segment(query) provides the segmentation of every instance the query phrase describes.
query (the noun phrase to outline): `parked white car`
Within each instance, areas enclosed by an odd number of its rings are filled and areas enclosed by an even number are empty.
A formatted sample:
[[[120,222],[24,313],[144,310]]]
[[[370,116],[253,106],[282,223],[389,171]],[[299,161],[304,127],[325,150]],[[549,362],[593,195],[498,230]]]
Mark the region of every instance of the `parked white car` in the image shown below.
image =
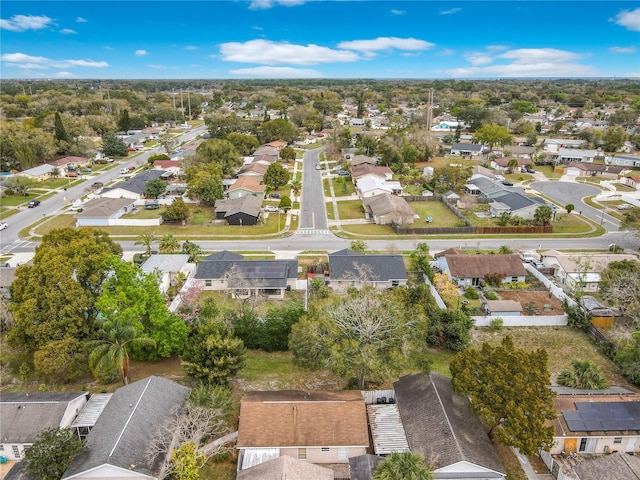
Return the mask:
[[[0,230],[4,230],[4,229],[8,228],[8,223],[4,222],[0,222]]]
[[[279,208],[273,205],[266,205],[265,207],[265,211],[268,212],[278,212],[279,210]]]
[[[120,170],[120,174],[123,175],[127,174],[129,173],[129,169],[127,168],[121,168]]]

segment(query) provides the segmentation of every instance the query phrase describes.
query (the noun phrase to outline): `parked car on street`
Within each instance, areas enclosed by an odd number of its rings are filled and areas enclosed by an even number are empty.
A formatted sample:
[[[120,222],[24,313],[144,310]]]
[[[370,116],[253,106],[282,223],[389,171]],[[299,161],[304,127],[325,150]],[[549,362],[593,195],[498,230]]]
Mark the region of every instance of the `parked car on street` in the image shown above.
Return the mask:
[[[28,208],[33,208],[38,206],[39,204],[40,206],[40,201],[36,199],[29,201],[28,206]]]
[[[618,205],[617,208],[619,210],[628,210],[634,208],[633,205],[625,203]]]
[[[4,230],[4,229],[8,228],[8,223],[4,222],[0,222],[0,230]]]
[[[102,188],[104,185],[104,183],[102,182],[94,182],[91,186],[91,188],[96,189]]]
[[[127,168],[121,168],[120,170],[120,174],[123,175],[127,174],[129,173],[129,169]]]

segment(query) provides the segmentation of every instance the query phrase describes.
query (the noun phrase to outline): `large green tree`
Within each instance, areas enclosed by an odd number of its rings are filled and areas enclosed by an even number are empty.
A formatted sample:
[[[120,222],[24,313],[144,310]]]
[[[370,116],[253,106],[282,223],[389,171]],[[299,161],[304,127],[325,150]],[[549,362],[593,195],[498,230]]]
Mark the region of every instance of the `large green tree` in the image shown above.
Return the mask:
[[[457,353],[450,365],[453,387],[456,393],[469,396],[473,413],[480,417],[489,429],[489,435],[504,444],[518,448],[524,455],[533,455],[540,449],[549,451],[553,440],[553,427],[546,425],[547,421],[555,419],[556,415],[553,403],[554,392],[549,389],[550,379],[547,367],[547,353],[543,348],[531,352],[516,348],[511,337],[506,336],[497,347],[484,342],[480,350],[470,349]]]
[[[236,149],[233,143],[228,140],[220,139],[209,139],[198,146],[196,150],[196,155],[199,161],[205,163],[211,163],[220,166],[223,175],[229,175],[235,172],[242,164],[241,156]]]
[[[388,378],[402,370],[408,364],[411,354],[421,355],[420,345],[424,346],[424,333],[420,333],[420,319],[412,315],[407,315],[402,305],[394,299],[392,295],[378,292],[373,287],[366,287],[362,290],[350,292],[346,297],[340,299],[321,311],[312,312],[307,318],[303,318],[293,325],[290,340],[290,346],[293,351],[295,364],[309,368],[330,368],[335,374],[355,379],[358,388],[364,388],[366,381],[380,381]]]
[[[400,453],[394,452],[384,458],[377,466],[373,475],[373,480],[432,480],[433,476],[430,469],[425,463],[423,458],[419,455],[415,453],[407,452]]]
[[[227,134],[225,139],[229,141],[234,147],[237,152],[241,155],[247,156],[254,152],[259,146],[258,140],[255,136],[234,132]]]
[[[619,307],[621,311],[637,325],[640,325],[640,265],[637,261],[623,260],[609,263],[601,273],[601,279],[599,285],[599,292],[602,298],[609,304]]]
[[[266,143],[280,139],[290,143],[299,135],[297,128],[292,123],[285,119],[276,119],[264,122],[260,127],[259,137],[262,143]]]
[[[183,367],[188,375],[206,383],[222,385],[228,383],[230,377],[232,377],[244,366],[246,351],[242,341],[234,336],[232,331],[221,320],[212,320],[199,323],[188,339],[186,347],[181,357]]]
[[[112,132],[108,132],[102,135],[102,150],[105,156],[128,156],[128,148],[125,142],[114,133]]]
[[[159,178],[157,179],[151,180],[146,183],[145,189],[144,193],[146,197],[156,199],[165,193],[167,188],[168,182]]]
[[[553,216],[553,211],[551,207],[547,205],[542,205],[537,207],[534,213],[534,220],[536,224],[544,226],[549,225],[551,220]]]
[[[503,146],[512,144],[513,138],[509,131],[506,127],[494,124],[486,124],[476,130],[473,139],[480,143],[489,145],[491,151],[495,145]]]
[[[263,177],[264,184],[275,190],[287,184],[290,176],[288,171],[278,160],[269,166]]]
[[[54,428],[41,431],[37,436],[36,441],[25,451],[24,460],[26,464],[26,471],[35,478],[39,480],[59,480],[63,475],[73,458],[85,449],[85,443],[69,428],[61,429]]]
[[[222,177],[223,179],[222,169],[220,165],[211,163],[198,163],[186,169],[187,189],[187,195],[192,199],[197,199],[204,203],[210,204],[214,204],[215,200],[223,198]]]
[[[190,211],[188,207],[182,198],[179,197],[174,199],[174,201],[163,210],[161,214],[162,219],[166,222],[180,222],[184,224],[188,219],[190,215]]]
[[[109,266],[104,262],[114,254],[120,255],[122,251],[104,232],[87,227],[78,229],[68,228],[54,230],[43,236],[41,244],[36,249],[32,265],[24,265],[17,269],[15,279],[11,287],[11,308],[15,321],[8,335],[9,342],[30,351],[36,351],[50,341],[71,337],[81,341],[90,336],[97,313],[95,303],[102,290],[102,286],[109,273]]]
[[[134,327],[136,336],[146,336],[155,342],[154,346],[137,342],[131,345],[128,351],[137,359],[146,360],[154,360],[182,352],[188,335],[188,327],[174,314],[168,310],[164,297],[160,292],[157,279],[154,274],[144,274],[135,264],[111,257],[108,264],[112,273],[103,285],[102,293],[96,303],[96,307],[100,313],[101,317],[113,322],[118,321]]]

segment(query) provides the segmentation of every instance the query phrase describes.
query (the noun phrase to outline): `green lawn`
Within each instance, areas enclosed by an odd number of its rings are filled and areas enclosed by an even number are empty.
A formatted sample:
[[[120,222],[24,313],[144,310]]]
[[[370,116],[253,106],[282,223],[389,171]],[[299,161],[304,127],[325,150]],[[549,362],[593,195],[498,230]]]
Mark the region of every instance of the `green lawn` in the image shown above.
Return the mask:
[[[331,191],[330,189],[332,180],[330,178],[327,178],[323,179],[323,186],[324,194],[326,198],[331,198]]]
[[[337,197],[350,196],[356,191],[355,186],[350,179],[346,179],[342,177],[338,177],[333,180],[334,188],[334,192]]]
[[[458,226],[460,221],[442,202],[436,201],[420,201],[416,202],[409,202],[409,204],[416,214],[420,216],[420,219],[416,219],[414,225],[418,228],[422,227],[426,217],[431,216],[433,220],[428,226],[433,227],[453,227]]]
[[[397,236],[396,232],[393,229],[390,225],[379,225],[371,223],[366,224],[344,225],[343,224],[342,228],[345,232],[350,233],[357,235],[369,235],[392,236]]]
[[[346,200],[344,201],[337,202],[339,216],[341,220],[356,219],[363,219],[364,217],[362,202],[361,200]]]
[[[31,200],[39,197],[39,195],[30,194],[25,196],[23,195],[18,195],[2,196],[2,206],[9,206],[14,207],[25,204]]]

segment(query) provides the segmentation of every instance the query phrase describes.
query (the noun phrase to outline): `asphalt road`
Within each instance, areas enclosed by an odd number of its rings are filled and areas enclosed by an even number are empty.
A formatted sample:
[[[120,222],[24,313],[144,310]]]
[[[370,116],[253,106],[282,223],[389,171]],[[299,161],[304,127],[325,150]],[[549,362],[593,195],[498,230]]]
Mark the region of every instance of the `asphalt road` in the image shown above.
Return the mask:
[[[611,232],[619,230],[620,222],[615,218],[607,214],[605,210],[600,210],[592,207],[583,202],[583,198],[597,195],[602,190],[588,184],[573,182],[549,181],[535,182],[530,185],[531,188],[553,200],[562,206],[572,203],[575,207],[575,211],[597,223],[604,226],[607,230]]]
[[[114,167],[97,175],[91,175],[89,179],[74,186],[70,186],[65,190],[43,200],[39,206],[31,209],[24,207],[21,212],[7,218],[8,228],[0,232],[0,253],[5,254],[22,247],[27,246],[32,249],[34,248],[32,243],[19,238],[19,232],[41,219],[55,214],[65,207],[86,194],[86,189],[94,182],[102,182],[106,185],[120,177],[120,168],[132,166],[138,167],[146,163],[150,155],[160,153],[163,147],[155,147],[127,160],[117,162]],[[206,126],[202,125],[186,132],[178,137],[180,142],[189,142],[206,131]]]
[[[302,193],[300,212],[299,230],[308,230],[328,230],[327,222],[326,207],[324,199],[322,176],[324,169],[320,170],[316,170],[315,165],[320,164],[319,155],[325,149],[319,148],[306,151],[303,158]]]

